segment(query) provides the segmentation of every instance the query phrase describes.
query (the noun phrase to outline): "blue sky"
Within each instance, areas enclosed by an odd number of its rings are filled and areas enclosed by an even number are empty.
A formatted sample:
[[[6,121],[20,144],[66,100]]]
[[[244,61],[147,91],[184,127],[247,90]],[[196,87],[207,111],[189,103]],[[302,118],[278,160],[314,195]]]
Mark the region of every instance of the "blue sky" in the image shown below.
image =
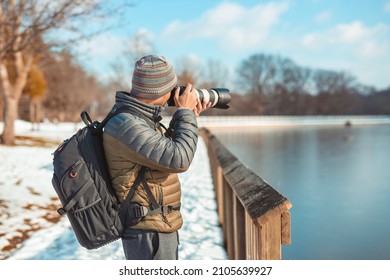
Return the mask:
[[[379,89],[390,87],[390,0],[303,0],[261,1],[247,0],[225,1],[211,0],[207,1],[149,0],[135,0],[133,8],[128,8],[127,15],[122,28],[112,30],[79,45],[80,61],[89,69],[99,74],[104,79],[110,70],[110,63],[130,61],[123,52],[129,44],[129,38],[141,33],[153,46],[153,52],[163,55],[175,65],[184,60],[189,60],[196,65],[205,65],[211,59],[218,61],[230,69],[230,80],[234,81],[234,73],[241,61],[256,53],[263,53],[279,55],[290,58],[299,65],[307,67],[349,72],[363,84],[375,86]],[[149,51],[147,44],[144,50]]]

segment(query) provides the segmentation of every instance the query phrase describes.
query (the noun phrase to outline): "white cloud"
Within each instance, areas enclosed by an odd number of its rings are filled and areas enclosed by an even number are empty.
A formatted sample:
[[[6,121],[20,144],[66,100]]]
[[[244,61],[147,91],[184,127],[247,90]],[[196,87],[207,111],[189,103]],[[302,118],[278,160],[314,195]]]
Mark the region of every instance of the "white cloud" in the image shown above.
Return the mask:
[[[328,21],[331,17],[332,13],[331,12],[327,10],[328,11],[324,11],[319,14],[315,17],[315,21],[320,23]]]
[[[189,40],[207,38],[213,38],[217,39],[221,47],[232,50],[237,50],[248,49],[257,45],[262,42],[267,38],[272,27],[278,22],[280,17],[288,8],[287,2],[259,4],[250,8],[246,8],[238,4],[229,2],[224,2],[216,7],[203,13],[199,18],[192,21],[185,22],[181,21],[174,21],[169,24],[162,33],[165,40],[177,40],[178,37],[182,40]]]
[[[384,8],[385,12],[390,13],[390,1],[389,1],[385,3]]]
[[[387,48],[390,40],[389,32],[390,26],[379,24],[373,27],[367,27],[361,21],[356,21],[348,24],[340,24],[332,28],[326,30],[308,34],[303,37],[302,44],[305,48],[310,49],[319,50],[327,48],[331,46],[339,46],[337,47],[349,46],[349,50],[354,52],[356,54],[366,56],[376,56],[383,55]]]
[[[382,43],[375,41],[366,41],[368,42],[363,42],[359,48],[356,53],[360,56],[363,57],[376,57],[383,56],[388,54],[390,50],[390,47],[389,42]]]
[[[355,43],[364,40],[369,39],[377,34],[381,31],[382,27],[381,25],[377,25],[376,27],[372,28],[365,27],[360,21],[356,21],[350,24],[341,24],[336,27],[334,31],[336,36],[335,39],[334,37],[335,42],[344,43]]]
[[[350,71],[364,84],[377,86],[379,88],[388,87],[389,83],[388,75],[389,71],[388,61],[390,61],[390,25],[380,23],[373,26],[369,26],[359,21],[349,23],[336,25],[330,28],[307,34],[302,39],[301,44],[302,48],[301,55],[302,60],[308,57],[307,63],[314,67],[323,67],[331,69],[341,69]]]
[[[147,54],[153,53],[155,49],[153,42],[154,38],[154,34],[147,29],[145,28],[141,28],[133,35],[132,35],[127,43],[126,50],[132,57],[133,60],[135,61],[141,57]]]
[[[123,39],[108,33],[107,34],[103,34],[92,37],[90,40],[85,41],[81,41],[79,44],[74,46],[78,59],[87,70],[99,76],[99,79],[104,82],[108,80],[112,74],[113,70],[113,62],[121,62],[128,59],[128,57],[123,57],[124,48],[125,44]]]
[[[81,41],[77,48],[80,53],[87,55],[90,57],[99,58],[113,58],[122,52],[123,40],[120,38],[107,33],[96,36],[93,37],[89,40]]]

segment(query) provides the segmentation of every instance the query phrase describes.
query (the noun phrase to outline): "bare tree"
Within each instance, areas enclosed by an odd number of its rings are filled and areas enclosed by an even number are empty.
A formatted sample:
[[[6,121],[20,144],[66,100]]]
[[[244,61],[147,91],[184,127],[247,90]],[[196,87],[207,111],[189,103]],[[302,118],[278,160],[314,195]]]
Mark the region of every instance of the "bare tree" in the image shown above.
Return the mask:
[[[127,70],[131,67],[126,63],[124,64],[122,60],[118,60],[110,64],[113,74],[114,75],[110,77],[109,82],[109,87],[113,89],[114,90],[129,90],[131,86],[131,81],[132,77],[130,73],[133,71]]]
[[[178,79],[178,83],[181,84],[191,83],[192,85],[196,86],[198,81],[199,81],[200,73],[202,71],[198,61],[192,57],[190,56],[185,56],[180,58],[175,61],[175,71],[177,75]]]
[[[37,66],[36,61],[32,66],[29,72],[26,85],[23,90],[23,94],[27,95],[29,98],[29,109],[30,121],[32,124],[32,130],[39,129],[39,125],[41,121],[42,117],[42,103],[47,90],[47,82],[45,78],[41,69]]]
[[[111,70],[113,71],[113,75],[109,81],[109,87],[115,90],[129,90],[131,86],[131,80],[132,78],[130,73],[132,73],[134,68],[134,63],[140,58],[148,54],[155,53],[155,48],[153,44],[149,33],[145,29],[141,29],[128,39],[125,50],[120,54],[120,59],[118,59],[113,63],[111,65]]]
[[[313,81],[317,92],[316,105],[316,110],[318,114],[328,115],[333,114],[341,114],[350,112],[351,108],[356,104],[357,100],[356,96],[359,92],[356,78],[347,73],[325,70],[315,70],[313,76]]]
[[[206,64],[206,67],[202,68],[201,75],[201,81],[202,79],[201,87],[207,88],[218,87],[226,87],[228,83],[229,79],[229,71],[228,69],[221,61],[213,59],[209,59]]]
[[[278,57],[270,55],[260,54],[255,55],[251,55],[248,59],[243,61],[238,69],[238,73],[241,79],[240,83],[242,87],[247,89],[249,93],[256,95],[265,95],[269,94],[272,89],[272,85],[274,82],[276,74],[278,61],[277,63]]]
[[[299,107],[302,106],[303,96],[306,91],[306,85],[308,82],[310,74],[310,70],[297,65],[291,60],[287,58],[275,57],[273,64],[275,74],[273,78],[269,83],[269,87],[272,91],[266,96],[267,104],[266,113],[271,114],[293,115],[298,114]]]
[[[271,93],[276,73],[275,57],[271,55],[257,54],[251,56],[247,59],[243,61],[238,69],[239,84],[243,90],[245,90],[252,100],[252,105],[255,108],[256,114],[262,114],[266,105],[265,96]]]
[[[103,1],[93,0],[59,0],[55,1],[41,0],[2,0],[0,3],[0,84],[3,90],[4,110],[3,114],[4,128],[1,137],[2,144],[12,144],[14,141],[14,122],[17,117],[17,111],[18,103],[27,80],[27,75],[32,64],[34,55],[39,52],[42,46],[41,38],[50,31],[67,26],[73,31],[83,30],[80,24],[80,20],[91,17],[91,15],[102,16],[108,12],[103,9]]]
[[[373,97],[374,88],[359,84],[356,78],[350,74],[342,71],[336,71],[306,68],[296,64],[290,59],[272,55],[256,54],[243,61],[238,69],[238,83],[246,95],[235,98],[235,102],[231,107],[239,114],[267,114],[302,115],[315,114],[326,115],[353,114],[379,111],[387,113],[386,109],[380,110],[381,106],[386,107],[388,95]]]
[[[51,63],[47,62],[47,66],[43,69],[48,85],[48,93],[44,104],[47,110],[51,114],[50,118],[54,118],[54,113],[59,121],[76,121],[79,116],[79,112],[87,108],[90,103],[94,101],[96,96],[99,91],[99,86],[96,79],[86,73],[74,60],[72,56],[69,52],[63,51],[62,53],[51,58]]]
[[[153,43],[152,42],[150,35],[145,29],[141,29],[132,36],[129,39],[129,43],[126,52],[129,56],[130,60],[130,62],[132,65],[141,57],[151,53],[155,52],[155,47]]]
[[[209,89],[212,88],[218,88],[228,87],[229,79],[229,70],[221,61],[214,59],[208,59],[204,68],[199,66],[196,68],[200,69],[199,81],[196,86],[199,88]],[[223,110],[211,109],[213,110],[208,110],[203,113],[205,115],[220,115],[230,113],[236,110],[231,109],[227,111],[228,110]]]

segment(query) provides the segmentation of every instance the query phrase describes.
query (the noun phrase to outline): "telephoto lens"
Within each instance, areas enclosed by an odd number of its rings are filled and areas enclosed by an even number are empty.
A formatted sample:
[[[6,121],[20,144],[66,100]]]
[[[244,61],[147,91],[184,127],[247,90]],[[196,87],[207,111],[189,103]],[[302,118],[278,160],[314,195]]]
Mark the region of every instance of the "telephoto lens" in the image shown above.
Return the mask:
[[[227,109],[230,107],[228,104],[231,100],[231,96],[229,92],[229,89],[225,88],[212,88],[208,90],[204,89],[196,89],[196,91],[201,102],[206,101],[206,103],[212,102],[211,103],[211,107],[221,109]],[[185,86],[179,85],[178,85],[171,91],[170,95],[171,94],[170,98],[167,102],[168,106],[175,106],[174,99],[175,90],[179,87],[180,91],[179,95],[182,95],[185,89]]]

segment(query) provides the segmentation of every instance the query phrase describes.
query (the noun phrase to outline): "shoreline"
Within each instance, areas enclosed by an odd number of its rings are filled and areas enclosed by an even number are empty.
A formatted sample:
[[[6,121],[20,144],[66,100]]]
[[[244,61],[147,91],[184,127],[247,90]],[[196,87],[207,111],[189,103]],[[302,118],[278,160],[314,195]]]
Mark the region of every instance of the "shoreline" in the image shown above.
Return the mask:
[[[218,130],[235,129],[244,130],[262,128],[284,128],[297,127],[320,126],[335,126],[339,127],[342,126],[347,127],[357,125],[390,125],[390,116],[385,115],[371,116],[366,115],[356,116],[346,115],[344,116],[210,116],[202,116],[198,118],[199,127],[203,127],[214,130]]]
[[[329,127],[333,126],[338,128],[343,127],[347,128],[352,126],[361,125],[390,125],[390,115],[339,115],[321,116],[315,115],[313,116],[201,116],[197,118],[199,128],[205,128],[215,132],[231,130],[240,131],[253,131],[267,129],[288,129],[302,127]],[[74,123],[70,122],[54,123],[47,120],[40,123],[38,130],[32,130],[32,123],[18,119],[15,124],[16,145],[36,145],[38,141],[43,146],[49,147],[51,146],[56,147],[64,140],[72,136],[79,129],[85,126],[83,122],[78,122]],[[167,128],[172,117],[171,115],[165,115],[161,121]],[[2,132],[4,123],[0,120],[0,132]],[[42,133],[47,143],[43,143]]]

